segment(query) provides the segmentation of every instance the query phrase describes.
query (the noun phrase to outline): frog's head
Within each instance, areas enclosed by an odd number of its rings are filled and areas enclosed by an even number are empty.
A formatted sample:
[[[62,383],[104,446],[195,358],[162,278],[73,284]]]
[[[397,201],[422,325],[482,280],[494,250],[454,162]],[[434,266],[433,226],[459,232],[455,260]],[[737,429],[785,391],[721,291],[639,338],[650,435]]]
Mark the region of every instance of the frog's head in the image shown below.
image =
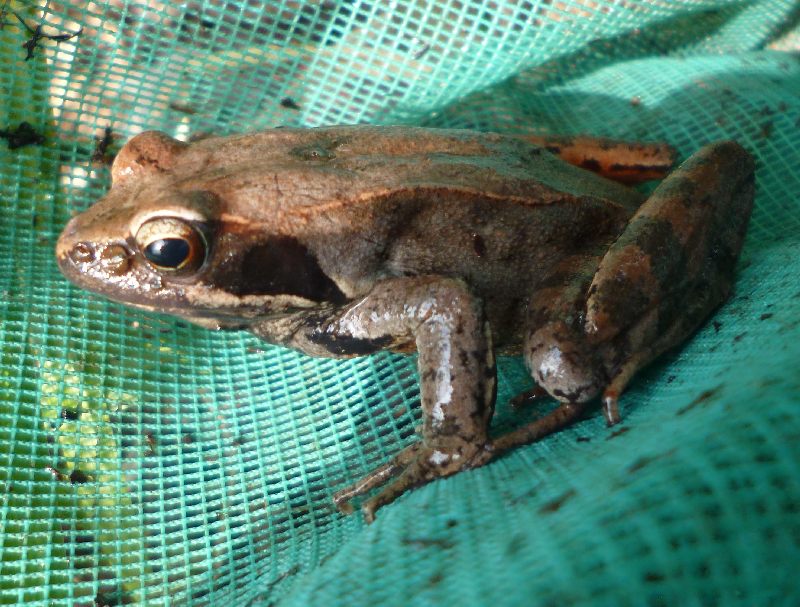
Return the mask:
[[[230,216],[218,195],[203,187],[203,181],[193,178],[181,159],[189,146],[158,132],[145,132],[124,145],[112,166],[112,186],[107,195],[68,223],[58,241],[55,254],[62,273],[78,286],[133,306],[178,315],[207,326],[241,326],[253,318],[317,306],[322,301],[334,301],[343,297],[335,284],[327,277],[303,244],[291,236],[270,234],[239,216]]]

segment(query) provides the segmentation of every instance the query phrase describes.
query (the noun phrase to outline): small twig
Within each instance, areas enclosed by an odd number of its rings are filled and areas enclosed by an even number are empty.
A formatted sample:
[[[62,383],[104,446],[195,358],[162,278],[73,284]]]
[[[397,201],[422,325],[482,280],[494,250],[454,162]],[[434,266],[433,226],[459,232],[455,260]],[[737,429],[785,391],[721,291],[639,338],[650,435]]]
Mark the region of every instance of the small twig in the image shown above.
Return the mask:
[[[27,51],[25,61],[33,58],[35,49],[39,46],[40,41],[44,39],[52,40],[56,42],[65,41],[78,36],[82,34],[83,28],[81,27],[77,32],[53,35],[50,35],[42,33],[43,25],[38,23],[35,28],[31,28],[21,16],[17,13],[13,12],[16,18],[29,33],[32,36],[22,45]]]

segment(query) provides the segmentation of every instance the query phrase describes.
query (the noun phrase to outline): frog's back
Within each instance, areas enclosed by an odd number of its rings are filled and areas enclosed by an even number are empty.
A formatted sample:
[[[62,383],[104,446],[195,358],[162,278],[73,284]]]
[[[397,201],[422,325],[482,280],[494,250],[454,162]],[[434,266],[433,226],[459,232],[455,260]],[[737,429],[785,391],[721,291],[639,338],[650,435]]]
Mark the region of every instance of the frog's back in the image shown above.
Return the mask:
[[[184,166],[206,171],[208,166],[222,167],[217,178],[211,175],[208,185],[233,207],[239,204],[249,206],[248,201],[257,200],[269,209],[273,217],[291,221],[291,215],[304,217],[323,208],[332,209],[355,204],[368,204],[384,197],[415,189],[453,193],[460,191],[529,206],[562,201],[565,196],[597,198],[617,202],[631,214],[642,198],[630,189],[565,163],[542,148],[511,136],[462,130],[406,127],[343,126],[311,129],[274,129],[254,134],[205,140],[193,144],[181,160]],[[189,168],[176,173],[190,175]]]

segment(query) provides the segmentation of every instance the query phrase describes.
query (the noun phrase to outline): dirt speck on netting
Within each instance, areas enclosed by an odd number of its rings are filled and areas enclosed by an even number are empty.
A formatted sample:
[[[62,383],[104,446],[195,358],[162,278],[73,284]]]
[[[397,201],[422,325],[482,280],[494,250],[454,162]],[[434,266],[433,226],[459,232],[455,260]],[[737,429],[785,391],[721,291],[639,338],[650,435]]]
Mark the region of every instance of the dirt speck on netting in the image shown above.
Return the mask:
[[[711,399],[721,390],[722,386],[716,386],[716,387],[703,392],[690,403],[676,412],[676,415],[679,416],[684,414],[698,406],[705,405]]]
[[[541,514],[546,514],[556,512],[571,498],[576,495],[576,491],[573,489],[569,489],[561,495],[541,506],[538,511]]]

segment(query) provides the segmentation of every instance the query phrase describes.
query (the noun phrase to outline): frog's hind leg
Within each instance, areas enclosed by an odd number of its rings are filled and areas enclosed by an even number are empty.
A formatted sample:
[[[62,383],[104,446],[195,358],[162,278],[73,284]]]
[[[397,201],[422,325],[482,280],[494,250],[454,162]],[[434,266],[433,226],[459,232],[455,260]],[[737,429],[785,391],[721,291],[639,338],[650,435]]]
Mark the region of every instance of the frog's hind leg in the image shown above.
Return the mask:
[[[754,164],[751,156],[735,142],[722,142],[706,146],[691,157],[662,183],[636,213],[623,233],[605,255],[591,283],[586,310],[585,330],[589,342],[606,353],[603,364],[610,380],[603,393],[604,411],[610,425],[619,421],[617,400],[635,373],[666,350],[682,342],[729,296],[754,197]]]
[[[666,179],[633,217],[624,231],[604,255],[593,258],[591,254],[566,260],[548,281],[538,289],[530,304],[527,321],[532,330],[525,338],[523,354],[535,381],[563,404],[551,413],[494,441],[495,454],[539,439],[578,420],[587,402],[602,392],[606,418],[610,424],[619,422],[618,399],[636,372],[666,350],[684,340],[730,293],[735,263],[739,254],[753,201],[754,187],[754,168],[751,156],[735,143],[725,142],[706,146]],[[591,268],[598,268],[593,276],[585,274]],[[570,275],[569,268],[585,268]],[[575,311],[585,310],[585,316]]]

